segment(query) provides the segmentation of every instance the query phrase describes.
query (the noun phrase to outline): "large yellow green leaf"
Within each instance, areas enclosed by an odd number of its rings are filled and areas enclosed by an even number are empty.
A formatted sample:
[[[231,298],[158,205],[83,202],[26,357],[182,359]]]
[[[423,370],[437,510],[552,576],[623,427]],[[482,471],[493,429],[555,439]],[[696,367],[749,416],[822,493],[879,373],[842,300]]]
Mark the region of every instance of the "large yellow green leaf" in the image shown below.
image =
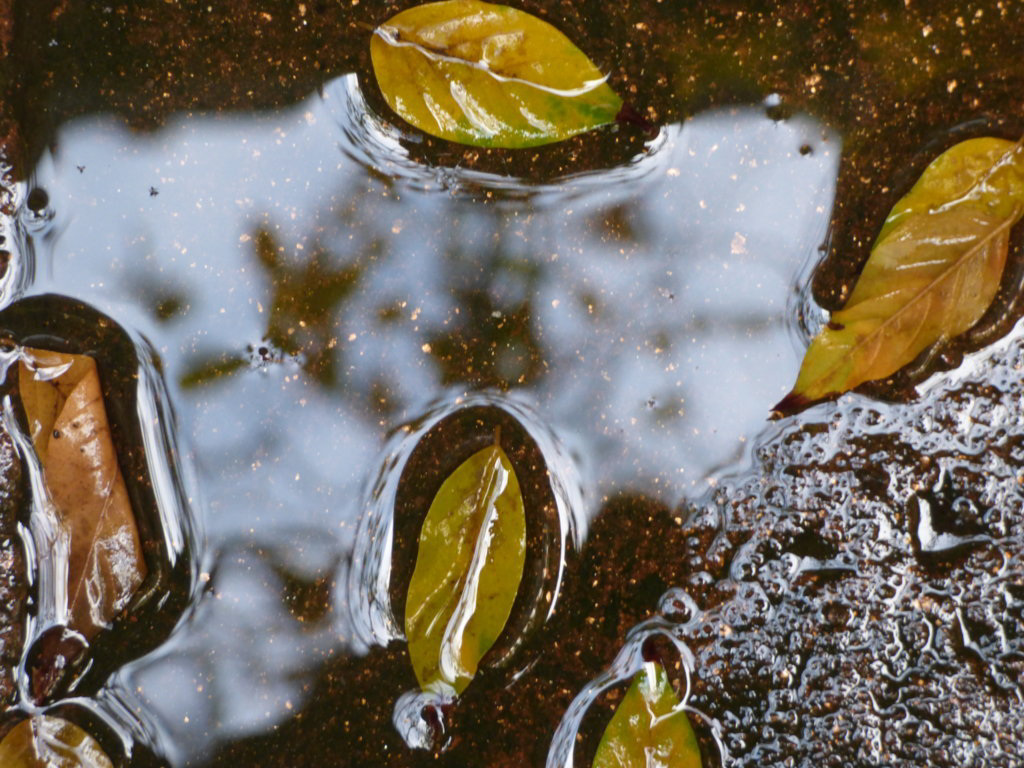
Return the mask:
[[[594,768],[701,768],[702,764],[699,745],[696,736],[662,665],[656,662],[647,662],[636,675],[608,725],[599,744],[593,764]]]
[[[417,678],[424,690],[453,690],[460,694],[475,675],[479,662],[500,635],[508,619],[522,578],[526,546],[524,505],[516,474],[504,450],[496,443],[472,455],[445,480],[431,504],[421,529],[417,558],[406,599],[405,626],[411,660]]]
[[[136,523],[111,436],[95,361],[87,356],[24,348],[19,368],[19,395],[50,498],[71,541],[67,574],[68,625],[89,639],[121,612],[147,575]]]
[[[915,185],[892,209],[876,241],[877,246],[899,222],[910,216],[937,211],[944,207],[963,205],[976,208],[996,218],[1004,219],[1011,216],[1013,209],[1024,201],[1024,148],[1021,143],[990,137],[983,137],[958,143],[935,159],[925,170]]]
[[[774,409],[786,412],[895,373],[929,347],[965,332],[983,316],[998,291],[1008,252],[1010,230],[1024,213],[1024,153],[1019,144],[996,139],[977,139],[960,143],[933,161],[910,192],[894,206],[844,309],[833,314],[830,322],[810,344],[793,390]]]
[[[564,35],[548,23],[515,8],[473,0],[449,0],[418,6],[401,12],[377,28],[371,40],[371,57],[378,84],[387,103],[400,117],[421,130],[444,139],[472,145],[517,148],[556,142],[613,121],[623,104],[594,64]]]
[[[24,720],[14,727],[0,743],[0,765],[4,768],[113,768],[113,764],[95,740],[79,727],[63,719],[44,715]]]

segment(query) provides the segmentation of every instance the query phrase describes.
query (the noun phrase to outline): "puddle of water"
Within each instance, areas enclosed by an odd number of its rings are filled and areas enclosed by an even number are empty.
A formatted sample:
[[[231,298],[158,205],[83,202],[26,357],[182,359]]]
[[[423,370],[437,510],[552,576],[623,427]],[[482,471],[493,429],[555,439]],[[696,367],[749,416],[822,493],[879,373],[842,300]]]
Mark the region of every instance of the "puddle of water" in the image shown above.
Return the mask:
[[[44,223],[33,218],[31,290],[69,294],[92,304],[149,340],[159,357],[200,493],[195,500],[210,541],[205,573],[213,585],[172,643],[118,674],[111,694],[140,716],[174,764],[189,764],[221,743],[282,723],[303,706],[309,686],[302,684],[328,656],[365,652],[368,636],[336,605],[331,619],[311,633],[284,613],[274,572],[289,546],[306,553],[310,530],[325,563],[350,557],[365,513],[388,434],[478,390],[521,401],[558,440],[581,489],[571,495],[580,533],[606,496],[636,487],[672,506],[742,458],[799,362],[790,315],[795,277],[814,259],[828,221],[840,145],[837,136],[809,117],[772,121],[761,107],[717,110],[666,128],[631,165],[537,186],[475,171],[429,169],[408,159],[399,143],[366,113],[354,76],[347,75],[292,109],[258,116],[182,116],[154,134],[135,135],[114,118],[86,117],[64,126],[31,180],[49,196]],[[359,598],[339,590],[339,606]]]
[[[351,121],[352,76],[291,111],[252,118],[194,117],[149,136],[135,136],[107,118],[75,121],[60,133],[57,151],[42,162],[33,181],[50,192],[53,242],[39,253],[37,287],[79,296],[140,330],[159,351],[206,489],[211,535],[288,522],[297,506],[314,525],[335,525],[355,518],[340,500],[355,498],[385,433],[418,415],[448,385],[468,382],[526,393],[550,424],[563,425],[597,499],[614,489],[658,483],[667,499],[677,498],[735,459],[766,419],[763,404],[785,389],[798,358],[785,330],[794,277],[825,236],[839,148],[838,139],[808,118],[774,123],[758,108],[719,111],[667,128],[655,152],[619,173],[595,174],[487,205],[438,189],[429,172],[393,180],[378,173],[402,161],[400,154],[364,163],[382,141]],[[283,333],[297,337],[298,357],[188,387],[181,386],[214,361],[248,360],[265,342],[276,302],[295,302]],[[333,306],[313,307],[291,293],[311,292],[313,278],[352,272],[355,287]],[[281,264],[269,269],[256,252],[259,232],[268,232]],[[330,375],[307,370],[326,357]],[[307,312],[315,317],[316,328],[297,327]],[[476,343],[477,362],[459,345]],[[808,142],[819,148],[812,156],[799,153]],[[476,173],[474,190],[490,180]]]
[[[913,15],[822,16],[778,25],[758,14],[708,8],[690,30],[738,29],[749,46],[674,40],[659,60],[681,70],[647,83],[668,110],[778,89],[758,105],[708,110],[669,125],[629,163],[533,184],[510,176],[439,163],[371,111],[354,75],[339,77],[294,107],[260,114],[179,114],[153,133],[133,133],[117,118],[94,114],[65,124],[18,195],[20,217],[2,233],[13,263],[0,297],[59,292],[93,304],[128,329],[144,364],[142,423],[176,422],[177,434],[145,433],[149,455],[180,452],[181,486],[207,535],[196,596],[171,640],[116,672],[97,695],[68,702],[144,766],[156,754],[171,765],[293,765],[297,748],[309,764],[378,764],[586,765],[619,693],[654,639],[661,643],[710,761],[733,765],[1017,766],[1021,761],[1024,595],[1020,328],[920,385],[918,402],[891,405],[854,394],[769,425],[768,410],[790,387],[808,339],[825,317],[816,302],[837,296],[912,166],[958,131],[1012,133],[1001,116],[978,118],[971,80],[996,112],[1017,81],[1012,72],[952,56],[967,29],[1009,12],[1001,5],[934,28]],[[484,671],[455,704],[417,697],[392,596],[400,476],[421,441],[447,416],[469,406],[493,406],[518,422],[551,473],[549,536],[556,542],[549,613],[533,625],[517,662],[499,673]],[[894,67],[844,106],[830,70],[815,71],[821,40],[842,39],[836,83],[877,59],[922,62],[909,73]],[[811,51],[815,52],[802,89],[770,74],[768,50]],[[842,145],[838,134],[793,107],[808,102],[847,127],[844,204],[832,210]],[[922,139],[922,85],[927,71],[951,112]],[[895,102],[913,130],[873,125]],[[826,237],[833,256],[811,288]],[[165,466],[154,465],[161,488],[178,483]]]

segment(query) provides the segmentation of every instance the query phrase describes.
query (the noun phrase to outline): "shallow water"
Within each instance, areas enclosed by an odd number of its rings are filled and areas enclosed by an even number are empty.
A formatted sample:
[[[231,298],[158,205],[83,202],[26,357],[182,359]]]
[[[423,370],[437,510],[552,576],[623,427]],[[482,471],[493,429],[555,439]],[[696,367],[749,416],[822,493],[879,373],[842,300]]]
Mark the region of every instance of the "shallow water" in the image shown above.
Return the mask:
[[[48,193],[53,216],[36,235],[34,288],[81,298],[147,337],[159,354],[200,490],[197,506],[211,550],[321,531],[331,536],[318,546],[348,554],[386,437],[392,431],[483,387],[524,405],[563,442],[582,490],[582,529],[607,495],[635,489],[675,506],[744,456],[748,440],[764,429],[768,405],[784,394],[800,357],[791,327],[794,286],[824,238],[840,146],[836,136],[808,117],[776,122],[760,107],[718,110],[666,128],[632,164],[539,187],[481,173],[435,172],[409,164],[400,146],[366,115],[354,76],[346,76],[291,110],[247,118],[195,115],[150,135],[134,135],[112,117],[80,119],[63,128],[32,179]],[[191,733],[208,727],[209,688],[195,694],[199,671],[181,672],[179,654],[136,666],[132,679],[160,697],[146,700],[148,710],[174,724],[176,748],[191,756],[209,751],[207,740]],[[221,666],[220,738],[264,727],[303,703],[298,684],[242,694],[255,675],[244,663],[237,673]],[[315,283],[343,273],[352,285],[334,300],[316,306]],[[303,654],[283,651],[287,660],[255,654],[260,670],[287,678]],[[274,244],[278,264],[270,268],[256,253],[261,233]],[[328,644],[345,653],[351,632],[341,621]],[[253,597],[243,621],[272,625]],[[294,344],[287,352],[273,343],[275,321]],[[474,199],[488,188],[498,191],[494,203]],[[192,647],[187,627],[175,643]],[[156,683],[169,674],[185,686]],[[238,633],[221,631],[230,648]],[[403,176],[382,175],[403,164]]]
[[[402,696],[413,688],[388,594],[398,479],[414,448],[442,418],[464,407],[495,404],[516,418],[539,448],[553,479],[563,566],[544,643],[505,680],[481,682],[443,721],[441,758],[451,765],[566,764],[587,764],[611,703],[654,636],[673,654],[711,765],[1013,765],[1021,759],[1022,553],[1020,329],[922,384],[917,402],[889,405],[857,393],[772,424],[769,408],[790,388],[809,336],[826,317],[811,296],[812,272],[831,245],[829,223],[850,236],[856,211],[833,209],[840,183],[841,132],[769,91],[740,106],[715,106],[666,125],[628,162],[536,182],[465,167],[432,164],[368,104],[356,75],[342,75],[294,106],[257,113],[181,113],[150,133],[135,132],[114,115],[92,114],[62,124],[21,191],[46,190],[44,209],[23,208],[5,298],[51,291],[84,300],[149,342],[159,359],[148,371],[163,377],[201,542],[198,581],[189,611],[169,641],[117,672],[95,698],[79,700],[125,740],[148,746],[171,765],[306,764],[433,763],[431,731]]]
[[[539,187],[474,173],[471,186],[513,191],[492,203],[466,198],[457,168],[440,181],[430,168],[397,179],[380,175],[404,160],[400,149],[354,118],[362,107],[353,77],[344,77],[293,110],[253,118],[195,117],[137,138],[112,119],[74,121],[59,133],[57,151],[43,159],[33,180],[48,191],[55,214],[37,252],[37,286],[81,297],[142,332],[162,355],[177,406],[203,475],[210,535],[275,527],[301,506],[314,526],[354,519],[336,500],[357,497],[385,434],[424,413],[432,401],[466,394],[465,383],[508,390],[534,404],[544,422],[565,433],[593,498],[637,485],[672,503],[742,455],[744,441],[762,430],[768,402],[784,393],[800,353],[789,332],[794,285],[824,239],[840,146],[836,137],[808,118],[775,123],[758,107],[717,111],[665,129],[647,154],[628,166]],[[334,301],[317,307],[310,282],[345,274],[353,285]],[[267,267],[255,253],[261,231],[279,248],[279,267]],[[295,357],[274,348],[267,327],[276,320],[294,341]],[[244,362],[234,374],[215,377],[209,366]],[[282,362],[258,360],[261,345]],[[162,318],[153,311],[173,300],[176,306]],[[292,302],[275,320],[274,303]]]

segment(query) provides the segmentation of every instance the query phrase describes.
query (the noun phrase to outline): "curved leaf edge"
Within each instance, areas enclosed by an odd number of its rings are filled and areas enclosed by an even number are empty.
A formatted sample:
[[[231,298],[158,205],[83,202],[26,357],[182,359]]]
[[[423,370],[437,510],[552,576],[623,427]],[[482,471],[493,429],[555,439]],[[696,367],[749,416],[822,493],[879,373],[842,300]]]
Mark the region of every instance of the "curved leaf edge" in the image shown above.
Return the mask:
[[[403,14],[430,6],[441,6],[457,0],[440,0],[405,9],[371,30],[371,55],[376,84],[381,96],[393,114],[412,129],[451,143],[486,149],[530,149],[562,142],[575,136],[594,131],[613,124],[637,126],[649,140],[657,136],[658,128],[633,106],[623,100],[608,84],[609,74],[604,72],[601,77],[586,82],[586,90],[574,89],[568,90],[551,88],[517,77],[496,72],[482,63],[453,55],[447,51],[432,48],[419,42],[399,39],[399,30],[391,23]],[[479,70],[500,81],[517,83],[556,95],[562,95],[568,102],[603,88],[606,92],[609,104],[602,108],[587,106],[583,111],[592,113],[577,125],[555,132],[512,139],[502,137],[501,132],[494,138],[477,135],[465,129],[452,128],[447,132],[438,124],[438,131],[419,124],[403,111],[382,85],[378,71],[377,50],[378,44],[392,48],[402,47],[414,49],[427,58]],[[550,22],[522,9],[500,3],[479,2],[513,14],[520,14],[547,27],[572,47],[589,66],[597,68],[586,54],[564,33]]]
[[[407,589],[404,627],[414,671],[422,691],[446,695],[460,696],[480,671],[480,664],[507,628],[524,573],[526,549],[526,529],[525,508],[522,491],[514,466],[501,444],[500,424],[495,431],[494,442],[476,451],[464,460],[446,477],[437,491],[422,522],[416,550],[416,563]],[[460,594],[452,610],[444,619],[445,628],[440,637],[439,657],[422,669],[422,647],[428,636],[423,637],[418,644],[421,648],[414,656],[412,649],[414,642],[410,616],[410,605],[417,583],[417,574],[424,565],[424,538],[427,527],[446,494],[450,496],[458,478],[472,467],[485,473],[475,481],[489,483],[495,479],[488,474],[493,462],[506,474],[507,485],[490,500],[490,513],[484,512],[481,527],[473,536],[474,544],[468,565],[471,569],[478,555],[484,526],[491,526],[489,519],[498,514],[498,504],[512,506],[505,511],[514,517],[511,523],[519,532],[515,542],[504,542],[505,549],[512,545],[513,587],[494,615],[494,605],[488,602],[482,607],[474,602],[465,614],[464,594]],[[480,652],[468,651],[475,658],[470,661],[470,669],[457,663],[465,657],[464,635],[458,633],[456,648],[450,647],[451,624],[461,613],[464,617],[462,631],[472,627],[480,637],[491,637],[480,644]],[[491,550],[486,561],[479,566],[474,590],[479,588],[486,569],[496,567],[490,558],[495,550]],[[447,657],[457,667],[454,679],[444,676],[445,661]],[[464,590],[466,574],[462,574],[456,588]],[[506,530],[509,522],[507,513],[503,521]],[[473,462],[483,464],[478,469]],[[506,502],[499,501],[508,495]]]
[[[668,676],[668,672],[661,661],[646,661],[634,674],[606,726],[594,754],[591,768],[631,768],[635,765],[640,768],[640,763],[627,764],[622,761],[630,755],[616,748],[614,742],[625,740],[641,748],[647,765],[664,765],[662,758],[671,757],[674,768],[702,768],[704,762],[701,747],[686,707]],[[665,738],[667,729],[673,731],[674,738],[652,744],[633,741],[632,737],[642,736],[648,739]],[[637,733],[645,729],[643,713],[647,714],[646,733]],[[663,753],[664,749],[672,750],[670,756]],[[640,712],[632,713],[633,708],[640,708]]]
[[[815,404],[833,400],[849,392],[884,380],[889,377],[881,377],[860,382],[846,389],[834,390],[818,396],[808,396],[795,387],[770,409],[769,420],[776,420],[799,412]],[[958,146],[987,138],[981,137],[977,139],[969,139],[951,147],[934,159],[907,193],[893,206],[872,246],[868,261],[877,247],[894,232],[894,224],[915,212],[910,207],[901,208],[902,203],[913,196],[915,192],[928,177],[928,172],[939,158]],[[956,268],[964,259],[968,258],[994,237],[1016,226],[1024,215],[1024,204],[1016,201],[1007,219],[960,257],[932,283],[942,279],[948,271]],[[992,168],[971,184],[967,191],[954,204],[972,204],[971,194],[1014,156],[1024,152],[1024,136],[1004,149]],[[968,329],[953,336],[939,339],[921,354],[931,354],[930,350],[968,332]],[[896,375],[914,360],[909,360],[888,376]],[[827,324],[814,338],[818,337],[830,330]],[[845,306],[833,313],[833,316],[851,307],[848,302]],[[865,343],[863,338],[857,344]]]

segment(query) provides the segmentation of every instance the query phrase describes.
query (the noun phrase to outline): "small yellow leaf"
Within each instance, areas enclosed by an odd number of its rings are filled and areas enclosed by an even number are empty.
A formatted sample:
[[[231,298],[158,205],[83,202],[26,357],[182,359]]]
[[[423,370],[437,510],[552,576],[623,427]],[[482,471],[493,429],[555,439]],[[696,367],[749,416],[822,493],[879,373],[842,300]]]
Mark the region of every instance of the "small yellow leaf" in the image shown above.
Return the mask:
[[[95,740],[78,726],[60,718],[43,715],[21,721],[0,741],[0,765],[4,768],[113,768],[112,762]]]
[[[662,665],[657,662],[647,662],[636,675],[603,734],[593,761],[593,768],[648,768],[653,765],[662,768],[701,768],[702,764],[699,745],[696,736]]]
[[[614,121],[623,104],[597,68],[572,42],[550,24],[518,9],[476,0],[447,0],[413,7],[394,16],[376,30],[371,41],[371,59],[379,87],[389,106],[408,123],[434,136],[470,145],[518,148],[555,142]]]
[[[511,613],[523,573],[526,545],[524,505],[516,474],[505,452],[496,443],[472,455],[445,480],[432,502],[421,529],[417,558],[406,600],[405,627],[413,669],[423,690],[449,690],[460,694],[474,677],[481,659],[499,637]]]
[[[90,357],[26,348],[19,364],[19,394],[50,498],[70,539],[67,592],[70,617],[69,626],[89,639],[122,611],[147,574],[135,520],[111,437],[95,363]]]
[[[1009,233],[1024,211],[1024,155],[1021,145],[996,139],[978,139],[958,144],[935,160],[908,194],[894,206],[845,307],[832,315],[830,323],[811,341],[792,392],[774,407],[780,413],[794,411],[808,404],[847,391],[863,383],[886,378],[916,358],[925,349],[965,332],[985,314],[999,287],[1009,248]]]

